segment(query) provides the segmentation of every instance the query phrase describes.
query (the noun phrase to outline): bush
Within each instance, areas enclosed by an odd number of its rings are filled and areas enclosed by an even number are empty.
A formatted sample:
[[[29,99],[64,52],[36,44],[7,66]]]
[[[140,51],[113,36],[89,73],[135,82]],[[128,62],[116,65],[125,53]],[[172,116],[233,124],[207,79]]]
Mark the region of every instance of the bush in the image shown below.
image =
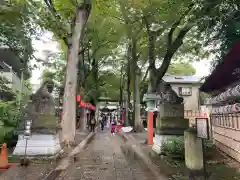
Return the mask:
[[[164,142],[163,141],[162,150],[163,154],[169,155],[175,157],[175,158],[184,159],[185,150],[184,147],[184,138],[182,135],[181,137],[167,138],[169,139]]]
[[[15,132],[14,130],[7,132],[3,138],[2,142],[5,143],[7,143],[7,147],[10,148],[15,147],[18,140],[18,136]]]

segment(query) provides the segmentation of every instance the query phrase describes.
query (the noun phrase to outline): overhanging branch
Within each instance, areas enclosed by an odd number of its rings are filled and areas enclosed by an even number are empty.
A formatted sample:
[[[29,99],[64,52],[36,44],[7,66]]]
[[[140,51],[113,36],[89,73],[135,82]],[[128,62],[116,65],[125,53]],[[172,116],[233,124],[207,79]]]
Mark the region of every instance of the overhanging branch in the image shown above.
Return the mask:
[[[55,8],[52,0],[44,0],[45,3],[49,10],[55,18],[56,18],[60,21],[62,20],[61,16],[58,14]],[[64,41],[65,45],[69,46],[68,45],[68,38],[66,37],[64,37],[60,34],[57,35]],[[62,29],[64,28],[58,27]]]
[[[188,8],[182,15],[179,19],[179,20],[174,23],[171,28],[168,34],[168,39],[167,37],[168,41],[167,39],[168,46],[171,46],[172,42],[172,40],[173,34],[175,30],[179,25],[181,22],[192,9],[192,8],[194,5],[194,3],[191,3],[188,7]]]
[[[177,37],[173,43],[172,43],[170,47],[169,46],[165,55],[161,66],[157,70],[157,77],[158,77],[156,85],[157,87],[162,78],[165,74],[166,73],[171,62],[172,58],[175,53],[183,43],[183,40],[185,36],[193,26],[193,24],[188,24],[190,25],[186,25],[179,33]]]

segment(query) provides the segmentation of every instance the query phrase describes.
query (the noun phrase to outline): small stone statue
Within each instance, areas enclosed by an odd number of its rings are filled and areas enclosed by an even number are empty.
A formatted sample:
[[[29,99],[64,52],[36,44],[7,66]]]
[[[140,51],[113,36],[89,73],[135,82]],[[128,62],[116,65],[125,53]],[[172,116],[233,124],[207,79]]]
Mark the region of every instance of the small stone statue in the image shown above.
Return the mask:
[[[50,129],[56,128],[57,124],[57,119],[55,116],[55,107],[54,100],[51,94],[51,93],[53,89],[53,83],[51,82],[44,82],[38,90],[31,97],[31,102],[29,102],[26,109],[25,120],[28,119],[32,120],[32,125],[33,131],[47,131]]]
[[[54,156],[61,151],[60,141],[59,139],[60,135],[59,130],[60,124],[58,119],[55,115],[55,109],[54,100],[51,94],[53,89],[53,85],[50,81],[43,83],[41,87],[31,97],[31,102],[29,102],[25,111],[25,117],[24,115],[25,120],[32,120],[31,131],[31,136],[29,136],[28,141],[24,137],[24,133],[20,132],[17,144],[14,150],[13,154],[20,156],[41,157],[41,156],[45,157]],[[22,130],[25,129],[23,125]],[[28,143],[26,147],[26,142]]]
[[[182,104],[183,102],[183,98],[178,96],[177,94],[172,88],[170,84],[165,82],[164,83],[163,79],[159,85],[158,91],[162,98],[161,102],[166,102],[174,104]]]

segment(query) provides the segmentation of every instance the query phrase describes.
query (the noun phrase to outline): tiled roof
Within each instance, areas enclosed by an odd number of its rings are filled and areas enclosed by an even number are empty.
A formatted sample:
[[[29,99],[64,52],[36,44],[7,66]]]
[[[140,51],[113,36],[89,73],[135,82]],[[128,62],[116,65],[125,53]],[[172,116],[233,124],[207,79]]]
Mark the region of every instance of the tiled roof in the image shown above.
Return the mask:
[[[169,75],[165,75],[163,78],[164,81],[170,83],[203,83],[202,77],[196,76],[177,76]]]

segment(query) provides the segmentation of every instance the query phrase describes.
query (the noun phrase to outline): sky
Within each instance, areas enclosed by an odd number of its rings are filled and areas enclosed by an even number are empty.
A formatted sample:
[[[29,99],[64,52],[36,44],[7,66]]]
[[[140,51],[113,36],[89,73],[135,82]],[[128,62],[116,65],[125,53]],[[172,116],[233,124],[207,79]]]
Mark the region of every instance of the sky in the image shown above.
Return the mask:
[[[44,50],[50,50],[54,52],[58,52],[59,51],[59,47],[57,42],[52,40],[52,34],[48,32],[46,32],[41,38],[40,40],[34,40],[33,43],[34,48],[36,49],[35,56],[39,58],[44,58]],[[202,60],[198,62],[195,62],[192,64],[193,66],[196,70],[196,76],[198,76],[202,77],[208,75],[210,71],[210,61],[208,60]],[[42,73],[44,69],[40,64],[36,64],[40,67],[32,71],[31,83],[34,85],[38,85],[41,83],[41,79],[40,78]],[[30,63],[33,64],[37,62],[33,61]]]
[[[47,33],[46,31],[40,39],[41,40],[33,40],[33,44],[34,48],[36,51],[34,55],[38,58],[43,59],[45,58],[44,53],[45,50],[50,50],[54,52],[58,52],[59,51],[58,44],[57,42],[52,40],[52,34],[48,32]],[[39,63],[38,63],[34,60],[31,61],[32,66],[33,64],[37,64],[38,68],[35,68],[32,72],[32,76],[30,80],[31,84],[36,85],[41,83],[41,79],[40,78],[42,73],[44,69],[44,67]]]

